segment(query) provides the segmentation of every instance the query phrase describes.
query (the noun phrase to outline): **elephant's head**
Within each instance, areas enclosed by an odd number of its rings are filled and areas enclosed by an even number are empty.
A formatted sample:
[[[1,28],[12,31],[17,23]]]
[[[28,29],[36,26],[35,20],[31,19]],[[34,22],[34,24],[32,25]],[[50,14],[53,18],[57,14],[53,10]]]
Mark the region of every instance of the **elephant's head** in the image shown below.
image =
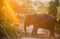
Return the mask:
[[[33,16],[31,15],[27,15],[25,19],[25,21],[24,25],[27,26],[31,25],[32,23],[33,18],[32,20]]]
[[[27,15],[25,19],[24,26],[25,34],[26,32],[26,27],[33,24],[33,20],[32,22],[33,18],[32,20],[33,16],[29,14],[30,15]]]

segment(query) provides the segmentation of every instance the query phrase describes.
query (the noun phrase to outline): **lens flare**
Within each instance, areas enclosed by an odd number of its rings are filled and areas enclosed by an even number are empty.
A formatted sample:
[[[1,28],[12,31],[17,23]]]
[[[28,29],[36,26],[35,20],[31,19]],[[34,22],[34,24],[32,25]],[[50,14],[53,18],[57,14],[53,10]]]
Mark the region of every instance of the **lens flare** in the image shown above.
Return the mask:
[[[8,1],[9,0],[3,0],[3,6],[5,7],[5,11],[7,11],[6,14],[7,15],[9,16],[7,17],[10,22],[14,24],[19,25],[19,20],[16,15],[16,14],[9,4]]]

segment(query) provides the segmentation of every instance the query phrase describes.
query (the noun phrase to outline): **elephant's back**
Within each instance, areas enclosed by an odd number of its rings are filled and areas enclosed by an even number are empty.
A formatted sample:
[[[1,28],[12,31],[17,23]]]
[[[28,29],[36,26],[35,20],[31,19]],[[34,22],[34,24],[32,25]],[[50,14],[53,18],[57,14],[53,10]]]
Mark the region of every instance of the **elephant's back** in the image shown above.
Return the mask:
[[[47,20],[52,21],[56,22],[56,18],[54,16],[46,14],[37,14],[36,16],[35,14],[35,19],[39,21],[49,21]]]
[[[50,15],[46,14],[38,14],[36,15],[35,16],[35,20],[34,18],[36,25],[43,27],[44,25],[45,27],[50,25],[54,25],[56,22],[56,18]]]

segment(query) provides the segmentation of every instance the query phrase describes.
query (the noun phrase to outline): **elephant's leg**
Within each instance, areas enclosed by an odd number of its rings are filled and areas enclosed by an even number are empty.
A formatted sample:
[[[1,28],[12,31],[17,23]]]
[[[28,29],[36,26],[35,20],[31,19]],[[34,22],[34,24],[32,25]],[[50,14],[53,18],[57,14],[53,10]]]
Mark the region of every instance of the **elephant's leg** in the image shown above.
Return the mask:
[[[54,29],[50,29],[50,36],[55,36],[54,31]]]
[[[33,30],[32,31],[32,35],[37,35],[37,27],[34,26]]]
[[[25,34],[27,35],[26,24],[24,27]]]

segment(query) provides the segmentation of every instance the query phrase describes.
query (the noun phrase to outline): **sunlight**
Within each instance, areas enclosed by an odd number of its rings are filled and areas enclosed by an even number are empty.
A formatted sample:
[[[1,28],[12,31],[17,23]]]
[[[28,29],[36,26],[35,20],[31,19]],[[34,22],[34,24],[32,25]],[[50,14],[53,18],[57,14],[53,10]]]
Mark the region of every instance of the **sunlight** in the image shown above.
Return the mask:
[[[31,2],[39,1],[43,3],[51,1],[52,0],[31,0]]]
[[[51,1],[52,0],[38,0],[41,1],[43,3]]]
[[[38,29],[38,33],[48,33],[50,31],[45,29],[40,28]]]
[[[27,32],[30,33],[32,32],[33,28],[34,25],[29,25],[31,26],[27,27]]]
[[[25,3],[23,1],[19,0],[12,0],[14,1],[20,6],[21,6]]]
[[[19,22],[18,18],[17,18],[15,13],[14,12],[14,11],[11,7],[8,1],[9,0],[3,0],[4,7],[7,9],[5,10],[7,17],[8,15],[7,19],[14,24],[18,24],[16,25],[20,24],[17,22]]]
[[[7,0],[4,0],[3,2],[5,6],[9,11],[10,13],[14,13],[13,9],[12,9]]]

